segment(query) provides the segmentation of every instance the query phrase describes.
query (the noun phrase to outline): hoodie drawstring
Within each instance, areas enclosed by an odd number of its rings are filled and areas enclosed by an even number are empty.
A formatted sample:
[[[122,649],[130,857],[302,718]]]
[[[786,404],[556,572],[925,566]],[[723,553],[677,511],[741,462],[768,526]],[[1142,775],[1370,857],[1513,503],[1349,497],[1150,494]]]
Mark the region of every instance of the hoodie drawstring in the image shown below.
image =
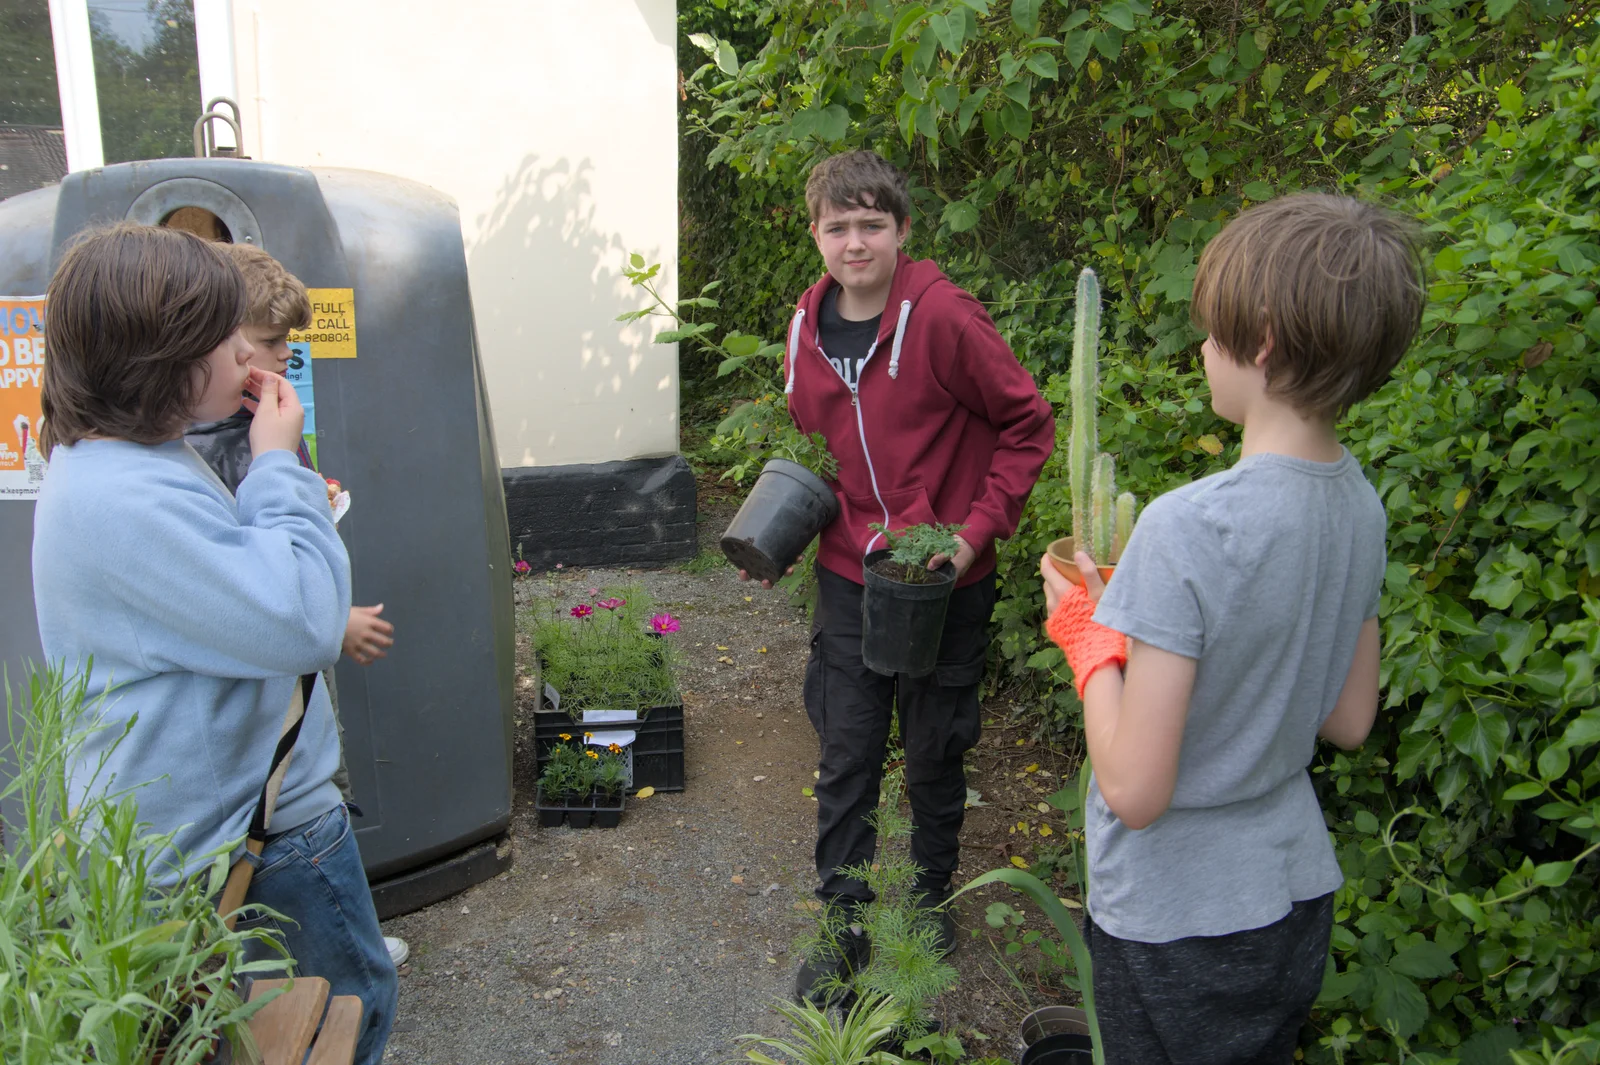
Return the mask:
[[[806,312],[804,308],[799,308],[792,322],[789,337],[789,369],[785,389],[785,395],[792,395],[794,391],[799,338],[804,317]]]
[[[901,306],[891,353],[891,358],[888,373],[891,379],[897,379],[899,361],[907,324],[912,305],[911,300],[903,300]]]

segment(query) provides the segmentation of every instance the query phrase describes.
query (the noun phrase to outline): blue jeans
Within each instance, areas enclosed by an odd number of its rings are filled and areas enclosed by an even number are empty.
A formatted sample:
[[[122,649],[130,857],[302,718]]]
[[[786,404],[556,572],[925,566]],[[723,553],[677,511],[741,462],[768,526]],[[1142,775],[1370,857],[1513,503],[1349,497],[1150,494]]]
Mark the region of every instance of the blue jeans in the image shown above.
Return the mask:
[[[357,1047],[355,1065],[379,1065],[397,1009],[398,975],[385,947],[347,809],[342,805],[269,841],[260,858],[245,903],[272,908],[287,919],[241,920],[240,927],[267,927],[286,947],[297,975],[321,977],[329,982],[332,995],[357,995],[363,1003],[363,1028]],[[263,944],[252,943],[247,951],[248,961],[282,959]]]

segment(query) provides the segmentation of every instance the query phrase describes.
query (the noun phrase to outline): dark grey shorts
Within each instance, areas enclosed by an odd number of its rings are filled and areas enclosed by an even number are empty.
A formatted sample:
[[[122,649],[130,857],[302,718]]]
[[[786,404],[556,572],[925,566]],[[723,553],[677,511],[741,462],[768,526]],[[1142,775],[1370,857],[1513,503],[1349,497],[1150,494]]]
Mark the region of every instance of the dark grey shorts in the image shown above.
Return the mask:
[[[1095,1001],[1107,1065],[1290,1065],[1300,1032],[1320,991],[1329,950],[1334,896],[1330,894],[1294,904],[1288,916],[1268,926],[1215,937],[1191,937],[1156,945],[1114,938],[1085,918],[1092,958]]]

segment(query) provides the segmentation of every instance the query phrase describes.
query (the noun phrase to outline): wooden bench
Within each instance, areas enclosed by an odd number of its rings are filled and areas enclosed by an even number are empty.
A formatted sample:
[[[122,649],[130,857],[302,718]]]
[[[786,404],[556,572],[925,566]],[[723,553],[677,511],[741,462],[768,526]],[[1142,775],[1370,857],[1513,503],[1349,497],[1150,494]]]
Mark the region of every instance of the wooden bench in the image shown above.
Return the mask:
[[[361,1028],[362,1004],[357,996],[336,996],[329,1002],[329,984],[323,978],[301,977],[291,982],[287,980],[259,980],[254,983],[249,999],[253,1001],[278,988],[288,986],[288,990],[263,1007],[251,1019],[249,1027],[266,1065],[351,1065]]]

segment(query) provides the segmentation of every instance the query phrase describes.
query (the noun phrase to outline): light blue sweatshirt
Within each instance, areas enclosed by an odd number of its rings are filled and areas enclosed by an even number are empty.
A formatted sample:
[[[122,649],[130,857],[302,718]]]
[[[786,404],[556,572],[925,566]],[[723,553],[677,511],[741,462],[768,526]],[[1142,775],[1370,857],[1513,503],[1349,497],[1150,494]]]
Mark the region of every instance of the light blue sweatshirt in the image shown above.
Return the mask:
[[[255,808],[297,678],[336,663],[351,601],[349,558],[333,524],[323,481],[288,451],[269,451],[254,462],[235,499],[198,455],[182,440],[158,445],[94,439],[54,449],[36,506],[32,558],[35,598],[44,653],[73,669],[93,659],[90,694],[111,690],[103,716],[108,727],[90,738],[73,778],[80,789],[131,716],[138,715],[132,731],[111,754],[98,786],[138,788],[140,818],[159,832],[178,832],[168,883],[199,870],[207,854],[243,838]],[[339,739],[323,683],[317,683],[268,831],[276,833],[313,819],[341,802],[331,778],[339,760]]]

